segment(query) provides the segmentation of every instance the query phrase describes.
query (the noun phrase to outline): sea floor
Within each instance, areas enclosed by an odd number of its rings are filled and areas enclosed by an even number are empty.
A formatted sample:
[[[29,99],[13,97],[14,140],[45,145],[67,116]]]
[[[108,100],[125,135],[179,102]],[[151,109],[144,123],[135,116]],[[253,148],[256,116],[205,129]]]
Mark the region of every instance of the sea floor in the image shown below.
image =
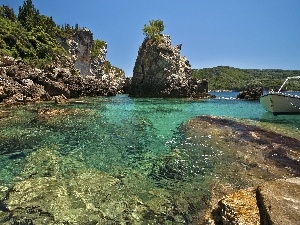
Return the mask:
[[[299,175],[300,127],[300,116],[274,116],[264,111],[258,103],[231,99],[190,100],[186,99],[133,99],[124,94],[115,97],[83,98],[74,100],[64,105],[56,105],[49,103],[35,105],[4,107],[0,108],[0,222],[4,224],[82,224],[200,224],[205,222],[213,205],[221,195],[235,190],[255,185],[263,181]]]

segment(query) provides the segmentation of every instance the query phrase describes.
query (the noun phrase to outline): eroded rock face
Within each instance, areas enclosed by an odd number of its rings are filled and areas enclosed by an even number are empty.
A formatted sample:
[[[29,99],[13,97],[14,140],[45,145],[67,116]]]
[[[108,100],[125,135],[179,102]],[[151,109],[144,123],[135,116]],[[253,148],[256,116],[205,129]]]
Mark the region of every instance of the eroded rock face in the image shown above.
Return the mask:
[[[133,75],[129,95],[135,97],[193,97],[200,93],[207,91],[207,83],[197,83],[197,81],[192,80],[191,76],[192,72],[190,64],[186,57],[180,55],[181,45],[172,46],[170,36],[166,35],[162,35],[159,41],[152,39],[146,38],[140,47],[133,71]]]
[[[91,74],[90,66],[91,64],[91,52],[93,41],[93,35],[90,30],[85,29],[76,33],[72,38],[67,40],[68,45],[69,47],[69,51],[68,51],[71,56],[71,58],[74,62],[75,68],[77,68],[80,72],[82,76],[92,75]]]
[[[73,36],[68,39],[64,39],[60,38],[58,40],[69,54],[73,63],[75,68],[79,71],[82,77],[87,79],[87,81],[93,80],[91,85],[86,81],[84,85],[88,91],[86,91],[93,94],[91,95],[99,95],[99,93],[103,92],[103,95],[113,95],[121,93],[125,82],[125,74],[123,71],[116,68],[112,66],[108,69],[105,63],[106,63],[107,43],[106,43],[97,50],[99,53],[96,57],[92,57],[91,51],[94,45],[93,33],[86,28],[77,31]],[[90,85],[94,87],[89,91]],[[97,87],[94,86],[96,83]]]
[[[115,67],[111,66],[106,69],[104,65],[106,53],[106,45],[99,52],[99,56],[93,59],[91,57],[91,49],[93,45],[92,33],[88,30],[81,30],[73,38],[64,42],[59,40],[69,53],[71,58],[64,56],[57,56],[51,65],[44,69],[35,69],[21,61],[18,61],[11,57],[2,57],[0,61],[0,102],[10,105],[13,104],[22,104],[32,102],[55,100],[59,99],[72,98],[82,96],[113,96],[122,93],[125,80],[125,75],[123,71]]]
[[[62,38],[58,38],[59,43],[62,45],[69,54],[74,65],[76,69],[78,69],[83,77],[88,76],[96,76],[98,77],[104,75],[104,63],[106,60],[107,44],[103,45],[101,49],[99,49],[99,55],[93,59],[91,52],[94,44],[93,33],[85,27],[84,29],[76,31],[70,38],[66,39]]]

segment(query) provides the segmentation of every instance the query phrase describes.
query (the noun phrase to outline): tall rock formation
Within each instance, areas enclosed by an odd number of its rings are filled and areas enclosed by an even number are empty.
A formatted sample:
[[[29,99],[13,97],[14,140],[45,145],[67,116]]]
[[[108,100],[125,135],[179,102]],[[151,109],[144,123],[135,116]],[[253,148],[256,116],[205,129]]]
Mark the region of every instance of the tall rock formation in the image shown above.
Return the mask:
[[[161,35],[159,40],[148,38],[145,39],[140,47],[133,71],[133,75],[130,86],[129,95],[133,97],[198,97],[207,91],[207,82],[198,82],[191,77],[192,71],[191,66],[186,57],[180,55],[181,45],[178,45],[173,47],[171,43],[171,39],[169,35]]]

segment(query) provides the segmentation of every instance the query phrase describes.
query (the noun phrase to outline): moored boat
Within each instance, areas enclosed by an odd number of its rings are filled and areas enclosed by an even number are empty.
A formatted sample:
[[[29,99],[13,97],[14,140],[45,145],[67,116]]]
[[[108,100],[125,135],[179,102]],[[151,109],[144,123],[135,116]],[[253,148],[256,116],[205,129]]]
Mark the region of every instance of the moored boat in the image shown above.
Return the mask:
[[[276,115],[281,114],[300,114],[300,96],[296,95],[292,95],[281,92],[281,90],[286,83],[289,79],[300,79],[300,75],[295,77],[288,77],[285,81],[280,88],[278,92],[271,92],[260,97],[260,102],[264,109]]]

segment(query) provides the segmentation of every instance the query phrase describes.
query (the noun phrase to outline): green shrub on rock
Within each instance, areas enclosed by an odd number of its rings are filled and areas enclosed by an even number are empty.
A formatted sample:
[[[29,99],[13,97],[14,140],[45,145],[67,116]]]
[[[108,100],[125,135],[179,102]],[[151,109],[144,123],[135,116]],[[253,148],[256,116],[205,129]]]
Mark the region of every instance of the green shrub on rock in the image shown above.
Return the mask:
[[[160,36],[163,31],[165,27],[163,21],[161,20],[152,20],[148,22],[151,24],[147,25],[145,24],[143,29],[143,34],[147,37],[151,39],[154,39],[158,41],[160,38]]]

